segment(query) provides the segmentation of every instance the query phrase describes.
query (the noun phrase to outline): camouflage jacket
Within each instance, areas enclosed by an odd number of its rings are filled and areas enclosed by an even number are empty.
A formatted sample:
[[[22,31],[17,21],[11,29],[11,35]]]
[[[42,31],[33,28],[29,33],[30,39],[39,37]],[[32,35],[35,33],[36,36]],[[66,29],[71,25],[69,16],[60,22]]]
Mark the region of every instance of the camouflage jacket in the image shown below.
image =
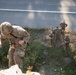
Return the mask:
[[[14,26],[13,24],[12,28],[13,26],[13,32],[7,35],[2,33],[4,32],[2,30],[1,33],[1,42],[4,43],[2,42],[6,39],[8,39],[9,43],[12,44],[17,44],[15,45],[19,44],[18,41],[21,40],[25,40],[23,41],[27,44],[28,43],[30,39],[30,35],[26,30],[19,26]]]

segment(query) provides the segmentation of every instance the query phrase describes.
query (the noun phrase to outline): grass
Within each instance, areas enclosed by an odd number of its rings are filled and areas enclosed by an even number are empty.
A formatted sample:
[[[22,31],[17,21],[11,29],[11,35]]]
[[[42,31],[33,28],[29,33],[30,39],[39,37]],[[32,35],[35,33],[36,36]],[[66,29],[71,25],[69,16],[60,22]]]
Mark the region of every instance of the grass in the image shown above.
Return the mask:
[[[24,59],[23,58],[24,64],[24,71],[25,71],[27,66],[31,64],[32,65],[34,66],[34,70],[37,71],[41,72],[41,70],[44,70],[45,74],[48,75],[76,75],[76,63],[75,59],[76,61],[75,57],[73,60],[73,56],[72,49],[68,49],[67,51],[63,51],[65,50],[61,47],[62,48],[51,48],[45,38],[46,36],[45,32],[47,32],[47,29],[36,29],[26,28],[26,30],[30,33],[31,37],[31,39],[29,45],[30,46],[27,46]],[[2,61],[3,64],[0,64],[0,69],[3,69],[8,67],[7,64],[4,64],[8,62],[7,61],[3,61],[2,59],[3,63]],[[66,57],[70,58],[71,62],[67,63],[63,60],[66,58],[68,58]],[[3,58],[6,57],[6,54],[2,56]],[[47,42],[47,46],[46,44]]]

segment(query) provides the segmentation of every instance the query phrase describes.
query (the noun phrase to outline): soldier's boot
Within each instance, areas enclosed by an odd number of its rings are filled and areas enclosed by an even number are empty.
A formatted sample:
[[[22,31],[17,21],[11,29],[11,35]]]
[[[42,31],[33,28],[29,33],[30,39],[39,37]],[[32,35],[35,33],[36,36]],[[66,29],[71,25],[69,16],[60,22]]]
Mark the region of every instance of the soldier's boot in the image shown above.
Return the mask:
[[[23,69],[23,62],[21,57],[19,57],[19,56],[15,51],[14,56],[14,58],[13,56],[15,64],[17,64],[22,71]]]

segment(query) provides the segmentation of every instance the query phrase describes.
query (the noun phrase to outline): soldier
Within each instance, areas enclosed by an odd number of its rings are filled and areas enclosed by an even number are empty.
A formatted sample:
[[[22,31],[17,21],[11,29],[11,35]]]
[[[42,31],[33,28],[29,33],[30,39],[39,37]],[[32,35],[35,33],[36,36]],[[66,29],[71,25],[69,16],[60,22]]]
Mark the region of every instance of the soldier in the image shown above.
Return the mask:
[[[58,26],[56,29],[55,28],[53,32],[56,40],[56,41],[59,40],[60,40],[61,32],[61,28],[60,30]]]
[[[51,46],[54,47],[54,35],[52,31],[50,35],[49,35],[51,43]]]
[[[58,26],[57,28],[53,30],[54,38],[54,43],[56,47],[59,46],[61,46],[62,40],[62,31],[61,28],[60,30]]]
[[[61,29],[64,31],[65,31],[65,27],[67,27],[67,25],[64,20],[61,24],[60,22]]]
[[[69,47],[70,40],[69,36],[65,36],[65,40],[64,38],[65,42],[65,49],[67,50]]]
[[[21,68],[23,68],[23,64],[22,57],[24,57],[25,53],[25,46],[26,48],[28,41],[29,43],[30,37],[30,35],[26,30],[19,26],[15,26],[8,22],[5,22],[1,23],[1,28],[0,26],[1,32],[1,40],[0,45],[1,47],[5,39],[8,39],[10,45],[7,57],[9,61],[9,67],[11,67],[13,65],[18,64],[19,68],[23,69]]]

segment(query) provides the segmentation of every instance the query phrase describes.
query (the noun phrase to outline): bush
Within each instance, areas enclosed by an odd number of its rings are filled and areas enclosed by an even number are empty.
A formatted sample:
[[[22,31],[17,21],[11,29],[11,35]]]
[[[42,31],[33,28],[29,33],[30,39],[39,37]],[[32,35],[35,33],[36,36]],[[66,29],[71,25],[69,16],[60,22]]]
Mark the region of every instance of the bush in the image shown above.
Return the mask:
[[[36,70],[40,69],[41,66],[45,59],[44,56],[44,52],[46,49],[46,47],[45,46],[40,44],[41,43],[32,42],[32,44],[31,42],[29,46],[27,46],[25,53],[24,62],[24,66],[27,67],[29,65],[33,65],[35,69]]]
[[[7,55],[9,48],[9,44],[7,40],[5,40],[1,48],[0,49],[0,57],[1,63],[5,63],[6,66],[7,64]]]

